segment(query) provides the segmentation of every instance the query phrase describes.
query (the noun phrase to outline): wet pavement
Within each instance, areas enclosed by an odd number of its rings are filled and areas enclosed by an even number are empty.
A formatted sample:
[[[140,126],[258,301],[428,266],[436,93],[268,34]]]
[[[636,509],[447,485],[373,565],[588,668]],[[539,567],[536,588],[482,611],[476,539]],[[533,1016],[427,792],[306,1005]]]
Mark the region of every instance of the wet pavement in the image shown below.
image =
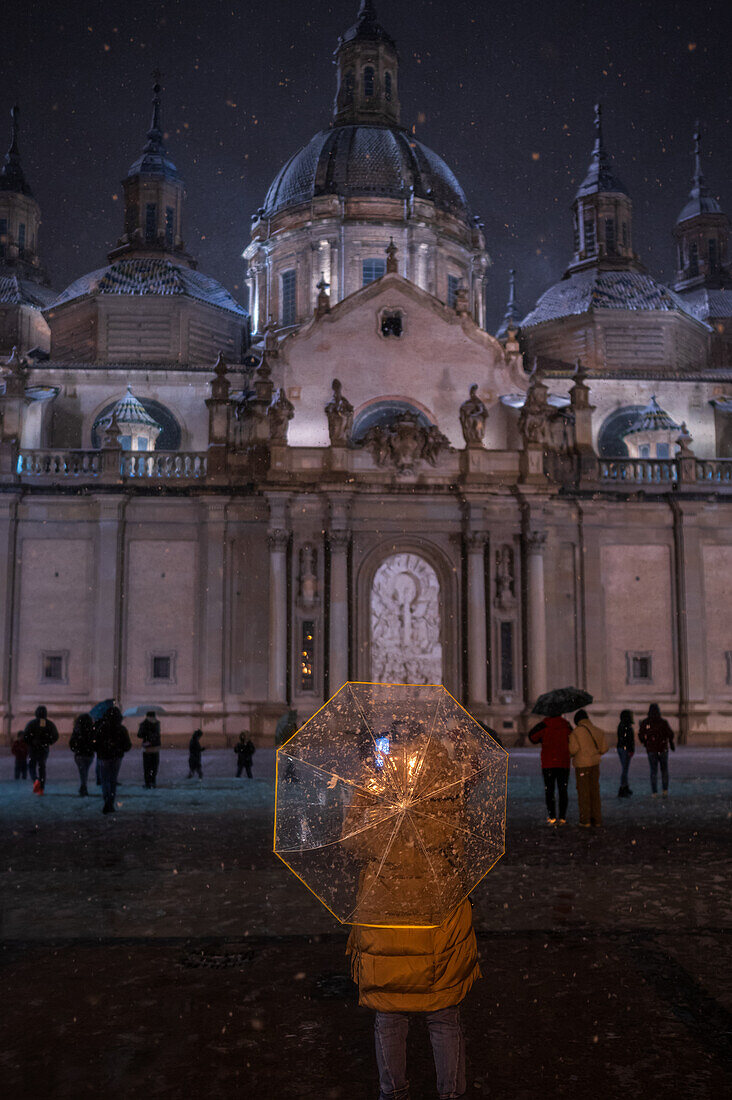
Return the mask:
[[[346,931],[271,854],[273,753],[257,752],[253,781],[231,775],[233,753],[216,750],[204,755],[204,780],[186,780],[186,753],[163,752],[159,790],[143,791],[139,755],[124,761],[116,814],[104,817],[95,787],[89,799],[78,798],[73,761],[66,750],[53,750],[46,796],[34,797],[28,784],[12,782],[12,760],[0,759],[1,899],[0,999],[5,1023],[0,1055],[0,1095],[7,1098],[130,1096],[138,1089],[154,1097],[376,1099],[370,1011],[359,1008],[344,957]],[[577,1097],[591,1090],[594,1100],[623,1096],[708,1097],[729,1094],[732,1083],[732,874],[732,750],[679,749],[671,759],[671,795],[651,800],[644,754],[635,757],[631,771],[632,800],[617,800],[618,763],[611,755],[603,764],[604,828],[579,829],[572,786],[568,826],[550,829],[545,821],[537,751],[511,753],[506,855],[473,893],[483,976],[465,1001],[470,1097]],[[413,1100],[434,1097],[433,1071],[424,1028],[416,1019],[409,1041]]]

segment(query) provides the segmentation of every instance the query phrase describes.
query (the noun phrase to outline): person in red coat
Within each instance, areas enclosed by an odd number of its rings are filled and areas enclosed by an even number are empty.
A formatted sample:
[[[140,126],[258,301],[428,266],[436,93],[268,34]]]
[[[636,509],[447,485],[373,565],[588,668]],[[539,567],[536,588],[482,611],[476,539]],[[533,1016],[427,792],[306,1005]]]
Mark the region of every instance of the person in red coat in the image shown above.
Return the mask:
[[[545,790],[548,824],[555,825],[557,821],[555,798],[555,785],[558,791],[559,813],[559,825],[566,824],[566,816],[568,801],[568,785],[570,770],[569,736],[571,732],[571,727],[567,720],[560,716],[545,717],[529,733],[529,739],[534,743],[541,743],[541,764]]]
[[[645,746],[649,761],[652,796],[657,798],[657,773],[660,764],[663,797],[667,797],[669,781],[668,768],[668,750],[675,751],[674,735],[668,723],[661,715],[658,704],[652,703],[649,707],[648,716],[642,720],[639,729],[639,740]]]

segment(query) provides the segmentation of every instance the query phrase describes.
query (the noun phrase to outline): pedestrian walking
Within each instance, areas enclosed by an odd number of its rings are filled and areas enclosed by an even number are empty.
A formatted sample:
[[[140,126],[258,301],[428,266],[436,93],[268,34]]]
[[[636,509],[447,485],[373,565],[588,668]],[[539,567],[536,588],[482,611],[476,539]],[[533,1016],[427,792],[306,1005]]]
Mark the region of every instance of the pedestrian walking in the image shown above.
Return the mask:
[[[621,711],[617,731],[617,751],[621,766],[621,776],[618,797],[623,798],[631,796],[633,792],[629,787],[629,767],[635,750],[634,721],[632,712],[626,709]]]
[[[95,741],[95,730],[94,721],[90,713],[85,713],[78,716],[74,724],[72,733],[69,743],[69,747],[73,754],[79,772],[80,782],[79,794],[82,798],[88,795],[87,783],[89,771],[94,759],[96,750]]]
[[[242,771],[246,770],[247,778],[252,779],[252,768],[253,756],[256,750],[254,745],[246,731],[242,731],[238,741],[234,747],[234,751],[237,757],[237,763],[236,778],[241,777]]]
[[[202,768],[202,753],[206,748],[199,743],[202,736],[202,731],[198,729],[194,731],[189,743],[189,773],[188,778],[192,778],[194,774],[201,778],[203,777]]]
[[[652,797],[658,797],[657,784],[657,775],[660,764],[662,787],[662,796],[667,797],[669,784],[668,761],[668,750],[675,751],[674,735],[667,721],[662,717],[658,704],[652,703],[649,708],[647,717],[643,719],[639,727],[639,740],[646,748],[650,769],[650,777]]]
[[[14,776],[15,780],[26,779],[28,772],[28,746],[23,737],[23,731],[19,731],[11,744],[11,752],[14,758]]]
[[[572,729],[568,721],[561,716],[553,716],[542,719],[529,733],[529,739],[534,743],[541,743],[541,765],[544,784],[547,813],[547,823],[554,826],[557,822],[557,814],[555,798],[555,786],[558,792],[558,825],[566,824],[570,762],[569,739]]]
[[[23,739],[29,747],[29,760],[34,778],[33,791],[38,795],[43,795],[45,790],[46,776],[46,765],[51,745],[58,741],[58,730],[54,723],[48,719],[46,706],[40,705],[36,709],[34,718],[26,726],[23,732]]]
[[[122,760],[126,752],[131,749],[131,742],[128,731],[122,723],[122,716],[118,707],[112,706],[95,725],[97,755],[99,762],[103,800],[103,814],[114,812],[118,776]]]
[[[138,727],[137,737],[142,740],[143,769],[144,785],[146,789],[155,788],[159,765],[161,742],[161,731],[160,722],[157,720],[155,710],[147,711],[145,717]]]
[[[569,736],[569,749],[575,769],[575,774],[579,807],[580,827],[601,826],[602,822],[599,782],[600,759],[608,750],[606,734],[591,722],[585,710],[580,710],[574,715],[575,727]]]

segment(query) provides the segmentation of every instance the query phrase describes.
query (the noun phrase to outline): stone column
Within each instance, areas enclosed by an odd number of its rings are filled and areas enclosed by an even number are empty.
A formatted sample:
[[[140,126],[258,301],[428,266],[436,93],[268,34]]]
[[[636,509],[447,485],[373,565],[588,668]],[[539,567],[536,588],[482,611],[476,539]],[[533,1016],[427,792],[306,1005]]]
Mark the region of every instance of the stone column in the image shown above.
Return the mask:
[[[226,529],[228,501],[224,498],[214,498],[201,503],[201,570],[200,574],[201,628],[199,647],[202,658],[200,663],[202,712],[204,723],[208,713],[212,718],[214,731],[223,733],[224,666],[227,626],[225,591],[226,583]]]
[[[535,530],[529,533],[527,539],[527,615],[528,699],[530,706],[546,689],[547,662],[546,657],[546,618],[544,572],[544,552],[547,532]]]
[[[468,673],[469,699],[471,704],[486,704],[487,698],[486,601],[485,596],[485,549],[486,535],[481,532],[471,532],[466,536],[467,554],[467,614],[468,636]]]
[[[270,554],[269,565],[269,701],[281,703],[286,703],[287,667],[287,567],[286,562],[289,537],[287,531],[281,528],[271,528],[268,532],[268,542]]]
[[[15,593],[19,586],[16,571],[17,530],[19,494],[13,493],[0,496],[0,667],[2,678],[0,709],[3,719],[3,732],[6,738],[10,738],[14,726],[12,705],[14,672],[13,665],[14,647],[14,629]]]
[[[334,694],[348,680],[349,634],[348,582],[347,569],[347,554],[350,536],[348,530],[336,529],[329,532],[330,572],[329,628],[329,693]]]

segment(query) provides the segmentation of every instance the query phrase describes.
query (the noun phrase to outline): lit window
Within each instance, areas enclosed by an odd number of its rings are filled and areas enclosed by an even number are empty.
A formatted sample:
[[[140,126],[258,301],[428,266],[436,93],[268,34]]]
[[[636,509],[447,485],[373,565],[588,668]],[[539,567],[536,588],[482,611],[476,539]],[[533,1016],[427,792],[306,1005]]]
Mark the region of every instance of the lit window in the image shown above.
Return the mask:
[[[388,102],[390,102],[392,98],[392,78],[391,73],[387,72],[384,78],[385,100]]]
[[[152,658],[152,679],[157,680],[170,681],[171,677],[171,657],[168,655],[154,655]]]
[[[377,258],[370,258],[362,260],[362,285],[365,286],[380,278],[385,274],[386,268],[386,263],[385,259]]]
[[[129,451],[132,450],[132,435],[120,435],[118,439],[121,449],[125,451]]]
[[[174,242],[174,208],[167,206],[165,214],[165,235],[166,243],[170,246],[172,246]]]
[[[596,247],[595,224],[593,219],[586,219],[584,222],[584,243],[585,251],[593,251]]]
[[[42,654],[42,681],[49,682],[62,683],[66,681],[66,653],[49,653],[47,652]]]
[[[615,226],[615,220],[612,218],[605,218],[605,237],[606,249],[608,253],[615,253],[616,249]]]
[[[311,692],[315,691],[314,672],[314,621],[308,620],[301,623],[300,676],[300,692]]]
[[[456,305],[457,295],[460,283],[460,278],[455,275],[447,275],[447,306],[454,309]]]
[[[646,683],[652,683],[652,654],[649,652],[626,652],[626,681],[629,684]]]
[[[375,76],[373,67],[369,66],[364,69],[363,81],[364,93],[364,98],[372,98],[374,95],[374,76]]]
[[[156,204],[152,203],[146,203],[145,235],[147,243],[155,241],[157,233],[157,217]]]
[[[283,273],[281,277],[281,321],[284,326],[293,325],[296,321],[296,273],[293,269]]]

